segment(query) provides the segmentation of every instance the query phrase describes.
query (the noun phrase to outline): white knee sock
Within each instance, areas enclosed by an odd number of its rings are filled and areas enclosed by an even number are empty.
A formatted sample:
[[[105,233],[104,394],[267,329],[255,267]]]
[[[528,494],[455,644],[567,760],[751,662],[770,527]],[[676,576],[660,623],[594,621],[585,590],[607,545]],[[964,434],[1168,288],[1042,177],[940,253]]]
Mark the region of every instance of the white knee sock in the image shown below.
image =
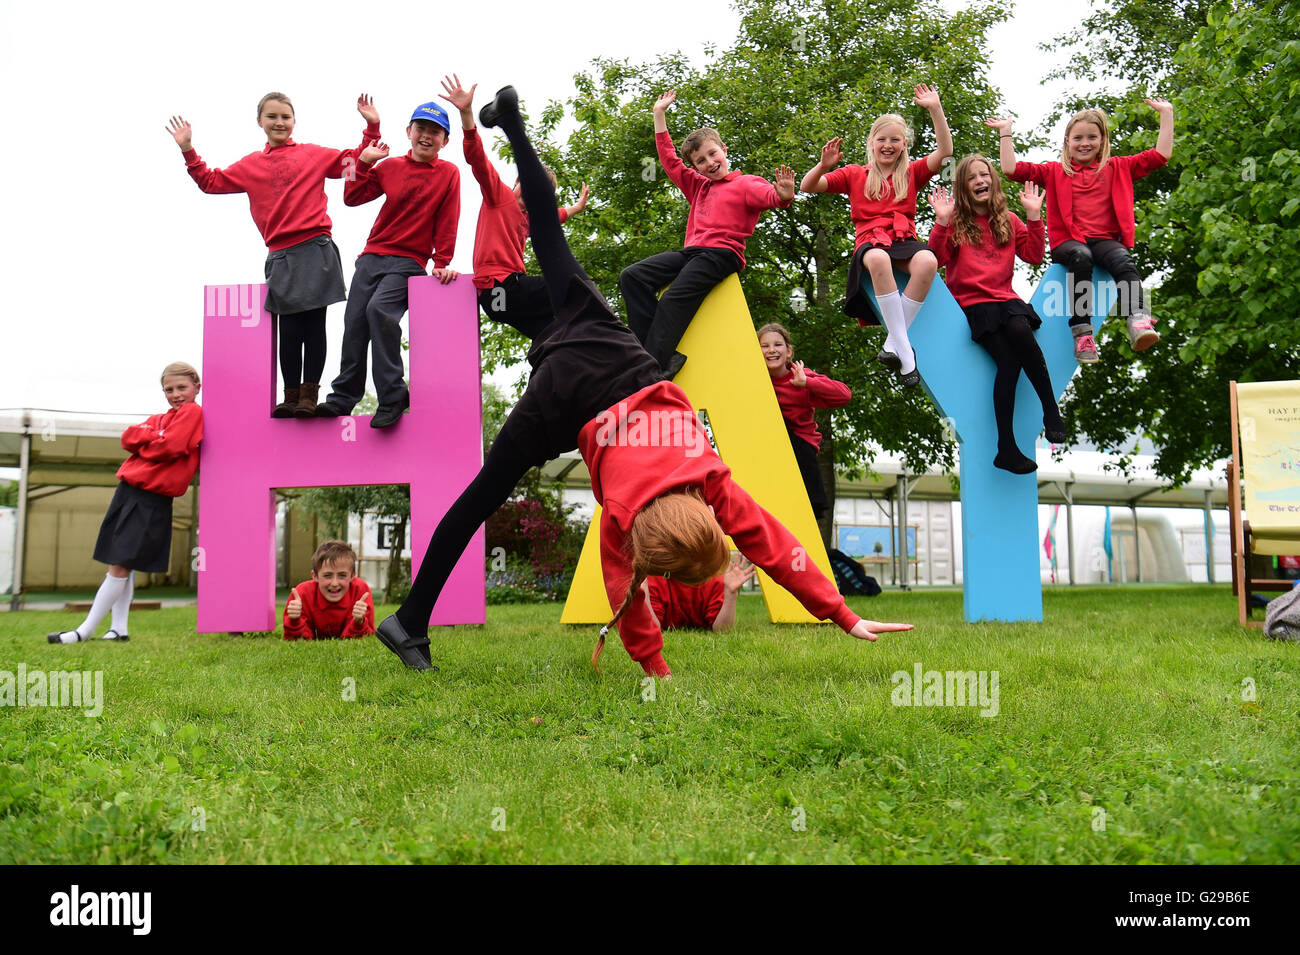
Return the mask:
[[[901,293],[900,292],[901,304],[906,326],[910,327],[923,305],[923,301],[916,301]]]
[[[89,639],[100,623],[108,614],[128,584],[129,578],[118,578],[106,573],[105,581],[100,586],[88,615],[81,625],[76,628],[82,639]]]
[[[884,324],[887,330],[887,335],[884,345],[884,350],[897,354],[901,362],[901,371],[905,374],[914,370],[916,366],[914,353],[907,335],[907,322],[904,316],[901,293],[896,291],[883,295],[877,294],[877,300]]]
[[[112,606],[111,613],[111,629],[116,632],[118,636],[128,635],[128,617],[134,591],[133,581],[135,573],[131,572],[125,579],[126,585],[118,599]]]

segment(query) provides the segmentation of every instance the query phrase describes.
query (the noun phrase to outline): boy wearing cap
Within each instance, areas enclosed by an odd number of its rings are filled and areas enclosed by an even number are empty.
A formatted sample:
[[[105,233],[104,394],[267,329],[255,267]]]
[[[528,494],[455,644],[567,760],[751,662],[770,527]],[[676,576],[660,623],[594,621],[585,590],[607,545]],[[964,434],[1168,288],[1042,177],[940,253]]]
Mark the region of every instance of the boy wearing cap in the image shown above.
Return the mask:
[[[317,407],[318,416],[331,417],[349,414],[365,392],[367,345],[373,357],[373,374],[379,406],[370,426],[381,429],[395,424],[410,404],[401,351],[400,321],[408,306],[407,279],[424,274],[429,258],[433,258],[433,275],[446,285],[458,275],[447,267],[454,253],[460,208],[459,170],[437,156],[450,137],[447,112],[434,101],[417,107],[406,130],[412,148],[406,155],[388,160],[389,147],[382,142],[368,146],[360,155],[355,174],[344,186],[344,204],[354,207],[386,195],[362,254],[358,257],[348,295],[340,370],[327,400]]]
[[[652,105],[657,153],[665,172],[690,203],[684,249],[653,255],[622,270],[619,282],[629,327],[671,381],[687,360],[676,348],[701,304],[713,288],[727,276],[744,268],[745,245],[764,210],[789,207],[795,195],[794,171],[787,166],[777,168],[775,185],[759,176],[743,174],[729,167],[726,147],[716,129],[704,128],[691,132],[682,144],[680,160],[667,127],[666,110],[675,100],[675,91],[666,92]]]

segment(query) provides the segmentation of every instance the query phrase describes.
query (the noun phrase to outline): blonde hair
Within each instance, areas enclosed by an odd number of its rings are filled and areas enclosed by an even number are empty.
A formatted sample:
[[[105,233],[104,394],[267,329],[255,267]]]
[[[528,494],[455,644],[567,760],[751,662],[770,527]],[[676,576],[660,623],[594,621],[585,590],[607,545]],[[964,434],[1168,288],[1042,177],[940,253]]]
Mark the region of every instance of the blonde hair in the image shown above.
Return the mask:
[[[761,339],[763,335],[770,333],[777,333],[783,338],[787,346],[793,347],[790,334],[783,324],[773,322],[764,325],[758,329],[757,335]]]
[[[953,180],[954,211],[952,218],[950,242],[955,246],[966,244],[977,247],[981,243],[982,233],[977,221],[978,214],[974,207],[974,198],[966,184],[971,166],[977,162],[984,163],[989,172],[991,179],[987,213],[991,234],[998,245],[1005,245],[1013,239],[1013,233],[1006,198],[999,175],[994,174],[993,166],[987,158],[979,154],[972,154],[965,157],[959,162]]]
[[[692,131],[685,139],[680,148],[680,155],[689,165],[693,165],[692,155],[698,150],[702,149],[707,142],[715,141],[721,146],[725,146],[717,129],[705,127]]]
[[[273,100],[280,101],[288,105],[291,111],[294,112],[294,108],[292,103],[288,96],[280,92],[272,91],[263,96],[259,102],[257,112],[257,118],[259,122],[266,103]]]
[[[1102,144],[1098,162],[1098,174],[1104,168],[1110,156],[1110,143],[1108,123],[1108,118],[1105,112],[1096,108],[1089,108],[1076,113],[1070,120],[1067,125],[1064,136],[1061,157],[1061,162],[1065,173],[1072,176],[1074,170],[1070,159],[1069,140],[1071,131],[1075,125],[1081,122],[1092,123],[1098,127],[1101,134]]]
[[[185,376],[191,378],[196,385],[200,384],[200,377],[198,371],[191,365],[185,362],[179,361],[171,363],[164,368],[160,377],[160,385],[169,376]]]
[[[868,199],[882,198],[886,192],[886,183],[892,180],[895,201],[901,202],[906,199],[910,186],[908,174],[909,158],[908,149],[914,134],[900,114],[884,114],[877,118],[871,127],[868,137],[868,158],[865,194]],[[881,171],[875,157],[873,144],[878,132],[891,125],[901,126],[904,132],[904,145],[892,172],[888,178]]]
[[[725,537],[713,514],[695,488],[685,491],[665,494],[645,505],[634,518],[628,539],[633,575],[622,604],[611,620],[602,630],[592,658],[593,666],[599,670],[598,660],[604,648],[606,632],[617,623],[636,598],[645,579],[650,576],[660,576],[696,586],[724,572],[730,560]]]

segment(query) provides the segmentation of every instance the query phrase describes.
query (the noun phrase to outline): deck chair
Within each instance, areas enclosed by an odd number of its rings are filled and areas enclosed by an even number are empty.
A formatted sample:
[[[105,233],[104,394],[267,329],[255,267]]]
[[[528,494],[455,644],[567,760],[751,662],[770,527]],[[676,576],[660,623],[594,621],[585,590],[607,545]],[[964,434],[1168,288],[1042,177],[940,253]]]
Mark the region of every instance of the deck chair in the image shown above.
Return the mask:
[[[1251,596],[1254,591],[1288,591],[1295,581],[1251,576],[1253,555],[1286,555],[1300,553],[1300,381],[1240,383],[1229,382],[1232,435],[1232,457],[1228,467],[1233,592],[1237,596],[1240,624],[1262,626],[1261,622],[1251,620]]]

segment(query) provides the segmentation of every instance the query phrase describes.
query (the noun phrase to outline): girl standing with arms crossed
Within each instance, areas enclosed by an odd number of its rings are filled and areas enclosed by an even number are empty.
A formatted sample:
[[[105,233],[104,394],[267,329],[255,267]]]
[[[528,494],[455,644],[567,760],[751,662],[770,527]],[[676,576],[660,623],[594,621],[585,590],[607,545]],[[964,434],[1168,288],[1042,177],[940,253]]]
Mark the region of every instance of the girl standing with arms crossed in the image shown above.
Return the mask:
[[[281,92],[266,93],[258,105],[257,122],[268,140],[264,148],[223,169],[210,169],[192,147],[192,126],[180,116],[172,117],[167,128],[182,151],[189,174],[203,192],[211,194],[248,193],[252,216],[269,250],[264,270],[268,288],[265,308],[278,319],[280,368],[284,381],[284,400],[271,412],[274,417],[314,418],[326,353],[326,308],[346,298],[339,252],[332,240],[323,181],[354,176],[359,155],[368,143],[380,141],[379,116],[368,95],[359,96],[356,107],[367,123],[360,145],[347,151],[294,142],[295,113],[289,98]]]
[[[1012,119],[998,116],[985,122],[999,131],[1001,167],[1011,181],[1036,183],[1046,191],[1052,262],[1064,264],[1071,273],[1071,316],[1069,323],[1075,342],[1075,358],[1081,363],[1097,363],[1098,356],[1092,328],[1092,280],[1094,264],[1111,273],[1117,285],[1119,314],[1125,318],[1130,344],[1134,351],[1144,351],[1159,341],[1134,261],[1128,251],[1135,243],[1134,182],[1166,164],[1173,153],[1173,105],[1164,99],[1149,99],[1145,102],[1159,113],[1160,125],[1156,147],[1130,156],[1111,157],[1107,115],[1099,109],[1086,109],[1074,115],[1067,125],[1059,161],[1040,163],[1017,162],[1011,130]]]
[[[864,326],[885,323],[887,337],[877,360],[898,374],[903,385],[912,388],[921,380],[906,330],[922,306],[938,268],[934,255],[917,235],[915,225],[916,203],[920,190],[953,152],[952,139],[937,90],[922,83],[915,88],[914,103],[929,110],[936,133],[936,148],[926,157],[908,162],[908,147],[912,135],[902,116],[885,113],[874,122],[868,137],[868,166],[852,164],[836,170],[842,159],[842,138],[836,137],[823,146],[820,162],[806,174],[800,185],[802,191],[848,193],[851,203],[851,218],[856,230],[855,250],[850,265],[844,311]],[[861,288],[864,268],[870,275],[880,311],[879,320]],[[910,276],[907,286],[900,295],[892,270],[896,267]]]
[[[1011,284],[1016,256],[1033,266],[1043,259],[1042,191],[1029,182],[1021,193],[1028,224],[1009,211],[1000,180],[982,155],[969,155],[958,164],[951,196],[940,186],[929,197],[938,220],[928,239],[941,267],[946,267],[945,282],[966,315],[973,341],[985,349],[997,365],[992,395],[998,434],[998,449],[993,466],[1018,474],[1034,472],[1037,464],[1018,449],[1013,432],[1014,398],[1020,373],[1023,369],[1042,403],[1046,438],[1055,443],[1063,442],[1066,436],[1042,353],[1033,332],[1042,324],[1034,309],[1015,294]]]

